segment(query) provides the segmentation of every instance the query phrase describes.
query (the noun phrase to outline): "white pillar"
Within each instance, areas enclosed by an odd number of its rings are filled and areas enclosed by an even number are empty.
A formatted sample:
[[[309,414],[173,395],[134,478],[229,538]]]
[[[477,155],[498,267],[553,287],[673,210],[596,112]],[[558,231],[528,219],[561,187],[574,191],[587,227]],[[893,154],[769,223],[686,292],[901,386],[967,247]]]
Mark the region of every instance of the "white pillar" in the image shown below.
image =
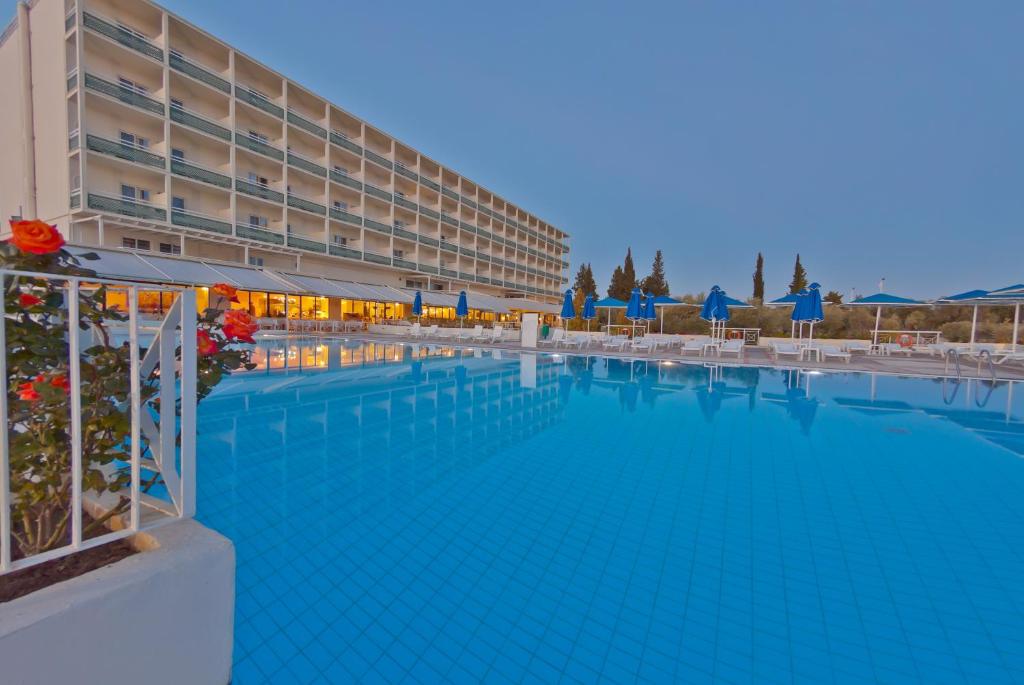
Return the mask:
[[[970,338],[970,349],[973,351],[976,335],[977,320],[978,310],[978,305],[976,304],[973,309],[972,322]]]
[[[880,325],[881,308],[882,307],[878,306],[876,312],[876,318],[873,336],[873,344],[877,346],[878,340],[878,333]]]
[[[1014,321],[1012,331],[1011,352],[1016,352],[1019,331],[1020,313],[1020,303],[1016,303],[1015,308]]]

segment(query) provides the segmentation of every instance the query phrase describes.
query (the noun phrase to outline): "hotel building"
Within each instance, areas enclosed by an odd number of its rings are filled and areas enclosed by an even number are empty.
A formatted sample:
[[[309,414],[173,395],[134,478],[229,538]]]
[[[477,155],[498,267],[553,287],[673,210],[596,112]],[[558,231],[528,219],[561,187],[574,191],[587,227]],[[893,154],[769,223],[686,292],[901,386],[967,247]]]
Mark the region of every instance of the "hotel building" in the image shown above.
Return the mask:
[[[146,263],[201,262],[211,265],[243,265],[288,279],[287,291],[326,296],[307,284],[324,279],[398,289],[420,289],[427,294],[462,290],[517,302],[554,303],[567,284],[568,234],[147,0],[36,0],[18,5],[17,15],[0,39],[0,76],[6,96],[0,108],[0,139],[5,158],[0,168],[0,210],[8,217],[41,218],[58,225],[71,244],[133,253]],[[188,282],[189,269],[176,269],[173,281]],[[99,264],[121,263],[123,255]],[[287,274],[306,276],[301,283]]]

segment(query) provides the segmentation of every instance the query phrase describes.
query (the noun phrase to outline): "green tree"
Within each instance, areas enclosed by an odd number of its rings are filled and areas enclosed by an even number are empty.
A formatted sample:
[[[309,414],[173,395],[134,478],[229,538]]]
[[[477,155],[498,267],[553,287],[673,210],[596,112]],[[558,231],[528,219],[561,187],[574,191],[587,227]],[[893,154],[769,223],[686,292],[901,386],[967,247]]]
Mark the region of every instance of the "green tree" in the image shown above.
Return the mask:
[[[637,285],[635,271],[631,254],[631,250],[627,248],[627,252],[623,266],[617,266],[613,272],[608,290],[608,296],[622,300],[628,300],[631,292]]]
[[[806,271],[801,262],[800,255],[797,253],[792,281],[789,286],[789,293],[794,295],[807,287],[808,283]]]
[[[590,262],[581,264],[574,281],[573,287],[575,291],[584,297],[589,294],[597,300],[597,285],[595,281]]]
[[[624,260],[623,269],[624,278],[623,281],[627,286],[626,299],[633,288],[637,287],[638,283],[631,253],[631,248],[627,248],[627,253]]]
[[[824,296],[823,300],[829,303],[838,305],[843,303],[843,298],[842,294],[835,290],[831,290]]]
[[[764,298],[764,283],[763,266],[764,262],[762,253],[758,252],[755,267],[755,271],[753,275],[753,291],[752,295],[753,299],[759,302],[763,302]]]
[[[666,279],[665,274],[662,252],[659,248],[656,253],[652,266],[651,274],[642,281],[641,286],[644,292],[650,294],[657,296],[668,296],[670,293],[669,285]]]

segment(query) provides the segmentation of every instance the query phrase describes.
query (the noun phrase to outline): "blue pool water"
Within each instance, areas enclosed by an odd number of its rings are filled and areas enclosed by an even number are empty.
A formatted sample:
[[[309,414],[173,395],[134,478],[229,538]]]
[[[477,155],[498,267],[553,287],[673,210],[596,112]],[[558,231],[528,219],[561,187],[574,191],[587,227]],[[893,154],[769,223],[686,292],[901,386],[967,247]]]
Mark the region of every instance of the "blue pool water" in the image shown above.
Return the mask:
[[[436,682],[941,683],[1024,682],[1024,388],[847,373],[812,375],[777,370],[655,363],[377,344],[291,342],[259,349],[260,369],[228,378],[200,407],[199,520],[233,539],[238,554],[234,683]]]

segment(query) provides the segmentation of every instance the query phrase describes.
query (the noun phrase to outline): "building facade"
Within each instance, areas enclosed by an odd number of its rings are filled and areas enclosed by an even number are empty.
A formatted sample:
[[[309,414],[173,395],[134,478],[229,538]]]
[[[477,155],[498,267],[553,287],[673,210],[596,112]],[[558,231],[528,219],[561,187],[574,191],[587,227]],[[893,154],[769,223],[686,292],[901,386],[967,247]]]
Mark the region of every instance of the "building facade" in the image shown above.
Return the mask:
[[[17,16],[0,39],[0,76],[8,94],[0,108],[0,141],[6,154],[0,178],[1,210],[10,217],[41,218],[58,225],[73,244],[195,258],[423,291],[469,290],[495,296],[554,302],[567,285],[568,234],[421,153],[153,3],[143,0],[37,0],[19,5]]]

